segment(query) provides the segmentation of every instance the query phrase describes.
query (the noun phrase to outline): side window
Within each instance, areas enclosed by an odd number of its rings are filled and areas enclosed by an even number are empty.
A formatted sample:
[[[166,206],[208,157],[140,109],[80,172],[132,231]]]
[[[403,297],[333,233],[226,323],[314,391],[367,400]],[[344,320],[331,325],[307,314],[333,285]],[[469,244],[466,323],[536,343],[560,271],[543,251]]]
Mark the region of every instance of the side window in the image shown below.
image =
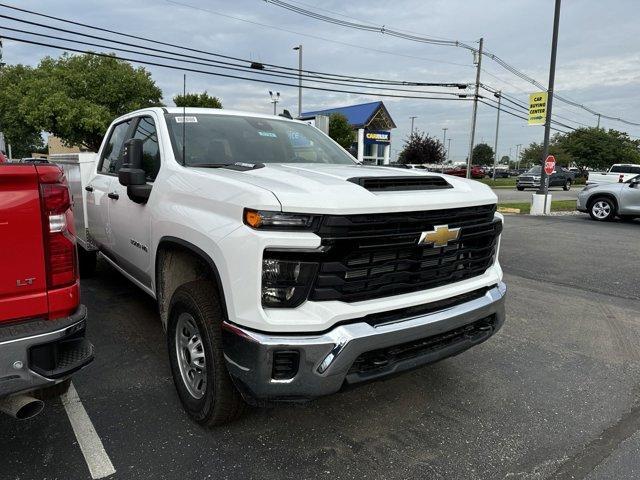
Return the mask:
[[[99,173],[115,175],[119,166],[119,161],[121,156],[124,143],[131,121],[130,119],[126,121],[115,125],[111,132],[100,159],[100,165],[98,169]]]
[[[146,173],[146,177],[148,181],[154,181],[160,169],[160,157],[156,127],[154,121],[151,117],[141,117],[135,131],[133,138],[142,140],[143,144],[143,164],[142,166]]]

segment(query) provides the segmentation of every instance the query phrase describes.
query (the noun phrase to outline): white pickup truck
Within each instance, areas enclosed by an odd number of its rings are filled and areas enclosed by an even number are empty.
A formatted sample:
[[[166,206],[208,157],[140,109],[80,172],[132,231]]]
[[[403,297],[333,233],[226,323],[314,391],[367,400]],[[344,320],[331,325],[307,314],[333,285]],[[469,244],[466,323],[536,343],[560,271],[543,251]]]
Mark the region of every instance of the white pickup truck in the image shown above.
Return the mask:
[[[640,175],[640,164],[615,164],[606,172],[599,173],[597,172],[589,173],[586,183],[591,184],[618,183],[623,183],[639,175]]]
[[[503,325],[506,288],[497,256],[504,217],[496,212],[496,196],[483,183],[421,171],[359,165],[348,153],[316,128],[301,122],[278,117],[211,109],[152,108],[133,112],[112,122],[91,170],[73,192],[76,203],[82,197],[85,215],[77,215],[77,229],[82,271],[91,271],[97,252],[128,279],[157,300],[161,321],[167,332],[169,356],[177,392],[187,412],[202,425],[222,424],[238,416],[245,403],[306,400],[338,391],[345,386],[379,378],[455,355],[490,338]],[[69,177],[82,178],[81,166],[61,161]]]

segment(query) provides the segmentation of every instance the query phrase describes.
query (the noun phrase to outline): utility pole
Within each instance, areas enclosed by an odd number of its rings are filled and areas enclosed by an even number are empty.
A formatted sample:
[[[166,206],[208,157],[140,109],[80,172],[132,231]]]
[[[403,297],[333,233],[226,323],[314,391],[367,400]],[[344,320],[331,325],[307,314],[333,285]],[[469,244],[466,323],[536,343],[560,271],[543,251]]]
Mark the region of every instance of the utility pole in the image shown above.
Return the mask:
[[[276,92],[274,96],[274,93],[271,91],[269,91],[271,102],[269,103],[273,103],[273,114],[276,115],[276,106],[277,104],[280,100],[280,92]]]
[[[443,149],[445,148],[446,138],[446,133],[448,129],[446,127],[442,129],[444,133],[443,134],[443,141],[442,146],[443,144]],[[441,164],[442,162],[442,167],[444,170],[444,163],[446,155],[446,151],[444,152],[443,153],[443,158]]]
[[[414,120],[419,117],[415,116],[411,116],[409,117],[411,120],[411,134],[415,133],[414,132]]]
[[[501,107],[501,91],[498,91],[493,95],[498,98],[498,106],[497,113],[496,128],[494,146],[494,156],[493,177],[492,175],[494,181],[496,178],[497,159],[498,153],[498,140],[499,126]]]
[[[483,38],[480,38],[479,43],[479,48],[477,54],[477,67],[474,97],[472,119],[471,134],[469,152],[467,161],[466,178],[470,178],[471,169],[475,136],[475,132],[477,115],[478,101],[480,81],[481,64],[482,60],[483,46]]]
[[[516,155],[517,169],[521,168],[520,167],[520,158],[521,148],[522,144],[517,144],[516,147]]]
[[[601,128],[600,127],[601,114],[597,114],[598,119],[597,122],[597,128]],[[0,61],[1,59],[1,54],[0,56]],[[1,67],[1,62],[0,65]]]
[[[298,51],[298,63],[299,81],[298,104],[298,117],[300,117],[302,112],[302,56],[303,48],[302,44],[297,46],[292,49]]]
[[[446,160],[448,164],[450,157],[451,144],[452,138],[449,138],[448,141],[448,145],[446,155]],[[442,173],[444,173],[444,163],[442,166]]]
[[[540,187],[537,193],[539,195],[544,195],[544,204],[542,214],[546,214],[549,178],[545,171],[545,161],[549,153],[549,144],[554,86],[556,62],[559,24],[561,0],[555,0],[554,20],[553,27],[552,43],[549,74],[547,107],[546,114],[544,138],[543,149],[543,154],[541,160],[541,172]]]

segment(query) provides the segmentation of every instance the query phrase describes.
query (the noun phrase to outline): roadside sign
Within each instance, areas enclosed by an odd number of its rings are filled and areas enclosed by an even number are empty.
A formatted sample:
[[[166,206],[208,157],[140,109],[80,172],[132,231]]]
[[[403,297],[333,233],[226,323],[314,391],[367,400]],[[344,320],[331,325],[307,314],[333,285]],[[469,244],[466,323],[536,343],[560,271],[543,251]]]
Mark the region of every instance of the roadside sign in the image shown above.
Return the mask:
[[[552,155],[548,155],[545,161],[545,165],[544,168],[546,175],[550,175],[554,172],[555,168],[556,161],[554,156]]]
[[[528,125],[545,125],[547,106],[547,100],[548,96],[547,92],[536,92],[529,95],[529,110]]]

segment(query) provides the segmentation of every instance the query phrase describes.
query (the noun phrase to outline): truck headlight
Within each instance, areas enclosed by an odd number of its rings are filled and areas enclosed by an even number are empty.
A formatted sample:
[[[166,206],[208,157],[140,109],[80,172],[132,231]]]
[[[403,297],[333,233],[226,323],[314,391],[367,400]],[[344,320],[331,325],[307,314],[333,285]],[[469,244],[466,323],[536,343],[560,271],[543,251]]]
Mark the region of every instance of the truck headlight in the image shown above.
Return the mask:
[[[293,308],[305,301],[317,270],[317,263],[286,260],[271,258],[264,258],[262,267],[262,305],[268,307],[284,307]]]
[[[277,230],[312,230],[317,224],[320,218],[318,215],[290,213],[273,211],[255,210],[244,208],[243,219],[245,224],[254,229]]]

